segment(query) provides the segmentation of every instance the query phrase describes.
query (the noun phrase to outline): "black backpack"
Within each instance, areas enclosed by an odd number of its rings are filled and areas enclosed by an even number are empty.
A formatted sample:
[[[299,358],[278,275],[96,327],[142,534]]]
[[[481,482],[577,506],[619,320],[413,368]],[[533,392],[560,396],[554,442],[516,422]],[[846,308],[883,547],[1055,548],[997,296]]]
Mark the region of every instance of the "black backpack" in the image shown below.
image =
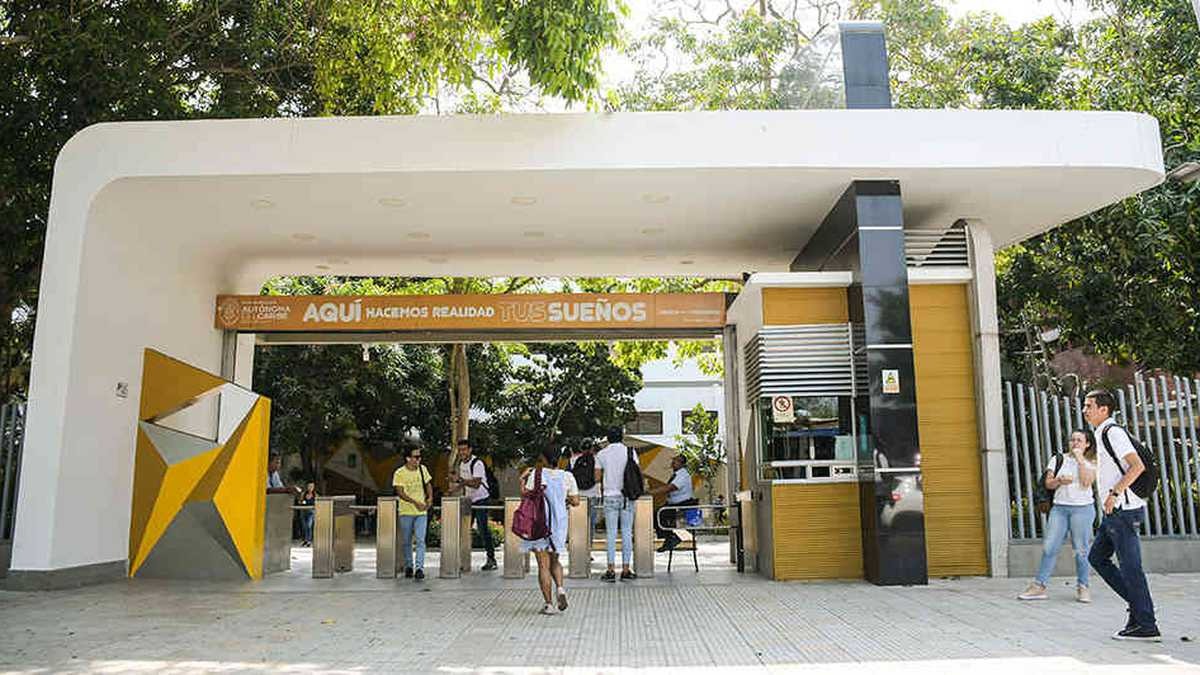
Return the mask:
[[[501,500],[501,494],[498,481],[490,466],[484,463],[484,470],[488,493],[487,501],[490,503],[499,503]],[[473,463],[482,461],[477,457],[473,457],[471,467],[472,473],[476,465]]]
[[[1037,513],[1048,514],[1053,504],[1053,500],[1056,490],[1051,490],[1045,487],[1045,478],[1044,474],[1034,487],[1034,502]],[[1064,455],[1060,453],[1056,453],[1054,457],[1054,465],[1053,474],[1056,478],[1058,473],[1061,469],[1064,461]]]
[[[571,472],[575,479],[577,486],[580,490],[588,490],[595,486],[596,481],[595,476],[595,456],[589,453],[585,453],[577,458],[571,468]]]
[[[636,500],[642,496],[645,491],[643,475],[636,461],[632,448],[627,448],[628,451],[627,462],[623,473],[622,494],[627,500]]]
[[[1102,443],[1120,472],[1121,465],[1107,437],[1107,433],[1114,427],[1119,428],[1124,432],[1144,465],[1145,469],[1129,487],[1137,496],[1143,499],[1148,499],[1157,488],[1159,480],[1159,471],[1156,459],[1149,449],[1125,429],[1115,424],[1105,428],[1101,435]],[[1123,476],[1125,471],[1121,471]]]

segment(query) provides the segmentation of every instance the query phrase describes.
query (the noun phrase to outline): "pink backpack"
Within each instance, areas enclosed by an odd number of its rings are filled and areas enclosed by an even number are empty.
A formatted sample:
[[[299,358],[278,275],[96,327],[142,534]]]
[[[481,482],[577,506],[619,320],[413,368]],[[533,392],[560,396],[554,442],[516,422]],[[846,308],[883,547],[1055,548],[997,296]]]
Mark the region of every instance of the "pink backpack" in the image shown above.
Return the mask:
[[[541,475],[542,469],[538,467],[535,471],[534,487],[524,494],[513,518],[512,531],[516,536],[528,541],[534,541],[549,537],[551,532],[550,525],[547,514],[548,509],[546,504],[545,489]]]

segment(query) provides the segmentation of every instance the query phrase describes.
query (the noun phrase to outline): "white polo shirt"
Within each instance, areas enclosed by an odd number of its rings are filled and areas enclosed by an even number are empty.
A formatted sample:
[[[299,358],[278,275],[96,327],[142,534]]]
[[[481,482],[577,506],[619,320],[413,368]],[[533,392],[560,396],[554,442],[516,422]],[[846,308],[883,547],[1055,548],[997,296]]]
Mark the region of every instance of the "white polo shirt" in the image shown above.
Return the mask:
[[[1131,453],[1136,454],[1136,450],[1124,429],[1117,427],[1108,432],[1107,437],[1112,450],[1120,461],[1119,465],[1114,462],[1102,439],[1106,429],[1116,425],[1110,417],[1095,428],[1095,434],[1097,449],[1097,462],[1098,466],[1097,483],[1101,501],[1105,500],[1110,490],[1122,479],[1124,472],[1128,471],[1129,465],[1125,458]],[[1128,489],[1116,496],[1115,507],[1124,510],[1133,510],[1145,507],[1147,502]]]

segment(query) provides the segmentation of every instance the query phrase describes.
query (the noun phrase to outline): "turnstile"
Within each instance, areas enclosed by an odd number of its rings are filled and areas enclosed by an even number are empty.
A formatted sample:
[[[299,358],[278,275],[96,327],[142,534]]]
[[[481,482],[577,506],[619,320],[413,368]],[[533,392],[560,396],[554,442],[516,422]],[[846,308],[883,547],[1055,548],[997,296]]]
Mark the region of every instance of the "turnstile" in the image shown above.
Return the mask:
[[[459,578],[464,573],[469,573],[471,561],[471,512],[469,503],[462,497],[442,497],[441,540],[439,570],[439,578]]]
[[[355,529],[353,504],[356,499],[352,496],[334,496],[330,497],[317,497],[314,508],[315,514],[312,567],[312,578],[332,578],[335,572],[346,572],[353,569]]]
[[[403,564],[403,556],[400,550],[400,540],[398,524],[398,498],[394,496],[378,497],[376,516],[376,578],[395,578]]]

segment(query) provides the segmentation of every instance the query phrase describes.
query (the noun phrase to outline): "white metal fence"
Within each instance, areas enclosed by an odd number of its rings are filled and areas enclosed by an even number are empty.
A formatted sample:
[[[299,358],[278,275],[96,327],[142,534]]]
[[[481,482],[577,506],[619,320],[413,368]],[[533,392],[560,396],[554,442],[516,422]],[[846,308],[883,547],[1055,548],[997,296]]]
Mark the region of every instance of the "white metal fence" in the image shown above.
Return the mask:
[[[1145,378],[1138,376],[1134,384],[1114,392],[1120,408],[1115,418],[1158,457],[1160,485],[1149,501],[1148,516],[1142,534],[1156,536],[1199,536],[1200,468],[1197,442],[1200,437],[1200,380],[1162,376]],[[1070,431],[1087,426],[1082,414],[1082,398],[1050,395],[1020,383],[1004,382],[1004,389],[1011,513],[1011,537],[1015,539],[1036,539],[1042,535],[1046,519],[1032,508],[1034,485],[1043,475],[1049,459],[1055,453],[1066,451]]]
[[[21,461],[21,454],[25,420],[26,405],[22,403],[11,403],[0,406],[0,540],[11,539],[15,520],[15,510]]]

